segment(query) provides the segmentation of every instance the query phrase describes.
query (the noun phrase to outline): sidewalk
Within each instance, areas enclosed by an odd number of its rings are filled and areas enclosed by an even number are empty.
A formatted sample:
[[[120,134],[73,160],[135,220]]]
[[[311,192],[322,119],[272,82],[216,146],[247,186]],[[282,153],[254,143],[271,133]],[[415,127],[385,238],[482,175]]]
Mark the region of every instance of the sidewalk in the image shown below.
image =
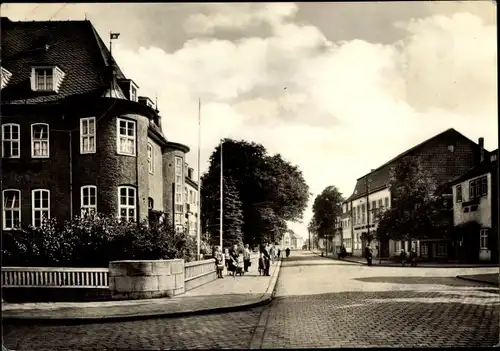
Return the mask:
[[[269,303],[273,297],[282,261],[277,262],[271,266],[270,277],[259,276],[258,272],[257,261],[253,260],[249,272],[242,276],[235,277],[224,275],[224,279],[218,279],[178,296],[170,298],[116,301],[82,302],[24,303],[2,303],[2,316],[4,322],[31,322],[61,322],[66,324],[71,322],[80,323],[101,321],[130,320],[158,317],[177,317],[186,315],[214,313],[228,311],[239,310]]]
[[[425,262],[417,262],[417,267],[434,268],[470,268],[493,267],[498,267],[498,264],[469,264],[447,263]],[[391,267],[402,267],[401,263],[384,259],[380,262],[378,258],[374,258],[372,261],[372,266]],[[349,256],[343,259],[344,261],[349,262],[367,265],[367,260],[363,257]],[[338,260],[338,256],[336,255],[329,254],[326,258],[334,259]],[[312,251],[314,254],[321,255],[321,251]],[[405,266],[409,266],[408,262]]]

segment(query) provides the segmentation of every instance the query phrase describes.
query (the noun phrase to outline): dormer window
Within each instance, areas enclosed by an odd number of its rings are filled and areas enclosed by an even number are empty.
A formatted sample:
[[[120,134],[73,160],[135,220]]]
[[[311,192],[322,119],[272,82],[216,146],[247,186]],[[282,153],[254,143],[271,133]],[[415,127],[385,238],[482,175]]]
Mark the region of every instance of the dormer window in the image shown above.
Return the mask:
[[[5,69],[6,68],[1,67],[1,89],[2,89],[7,85],[9,81],[12,76],[12,73]]]
[[[131,101],[138,102],[138,88],[139,88],[131,79],[129,82],[129,97]]]
[[[63,79],[65,74],[61,69],[56,66],[46,66],[42,67],[32,67],[31,83],[31,87],[33,91],[49,92],[58,92]]]

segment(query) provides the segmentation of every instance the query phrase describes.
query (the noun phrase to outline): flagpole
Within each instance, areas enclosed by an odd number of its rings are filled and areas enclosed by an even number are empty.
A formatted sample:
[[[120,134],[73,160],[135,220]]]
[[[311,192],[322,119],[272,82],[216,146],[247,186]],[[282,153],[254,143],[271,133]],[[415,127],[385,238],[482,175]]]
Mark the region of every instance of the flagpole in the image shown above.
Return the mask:
[[[197,227],[197,258],[200,259],[201,233],[201,188],[200,165],[200,160],[201,138],[201,99],[199,99],[198,110],[198,153],[197,158],[198,166],[197,164],[198,172],[198,206],[197,210],[198,214]]]
[[[220,144],[220,244],[221,250],[223,247],[223,139],[221,139]]]

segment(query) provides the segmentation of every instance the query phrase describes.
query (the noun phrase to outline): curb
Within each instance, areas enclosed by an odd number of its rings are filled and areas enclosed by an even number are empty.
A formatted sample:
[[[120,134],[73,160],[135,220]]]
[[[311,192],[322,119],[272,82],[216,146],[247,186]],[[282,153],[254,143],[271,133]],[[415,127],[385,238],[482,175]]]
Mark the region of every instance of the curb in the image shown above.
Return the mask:
[[[417,268],[494,268],[498,267],[498,264],[478,265],[473,264],[460,266],[456,265],[449,266],[445,266],[437,264],[429,265],[418,265],[417,263]],[[340,260],[332,256],[323,256],[319,253],[314,252],[310,251],[314,254],[326,258],[338,261],[343,261],[368,266],[367,262],[361,262],[347,258]],[[410,267],[408,264],[404,267],[400,264],[389,264],[385,263],[379,264],[372,264],[371,268],[372,267],[382,267],[399,268],[399,267],[403,268]],[[378,261],[374,259],[373,262]]]
[[[481,280],[479,279],[471,278],[458,275],[455,277],[462,280],[468,281],[485,284],[488,285],[492,286],[499,287],[499,284],[493,282]]]
[[[174,312],[166,312],[150,313],[133,315],[111,316],[89,317],[48,318],[44,317],[37,318],[20,316],[16,317],[2,316],[2,322],[10,324],[38,324],[43,323],[44,325],[51,324],[62,324],[66,325],[77,324],[92,324],[97,322],[104,323],[111,323],[159,318],[177,318],[187,316],[205,315],[239,311],[245,310],[269,304],[274,297],[277,285],[277,281],[282,262],[281,258],[271,277],[270,282],[266,291],[259,300],[247,303],[242,303],[231,306],[208,308],[197,310]]]

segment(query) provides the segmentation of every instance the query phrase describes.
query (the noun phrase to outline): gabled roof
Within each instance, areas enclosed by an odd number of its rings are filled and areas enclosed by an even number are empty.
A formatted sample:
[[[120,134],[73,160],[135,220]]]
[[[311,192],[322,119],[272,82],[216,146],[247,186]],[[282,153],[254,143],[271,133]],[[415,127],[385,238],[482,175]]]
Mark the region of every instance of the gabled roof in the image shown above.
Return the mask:
[[[103,88],[109,83],[109,51],[106,47],[90,21],[25,21],[13,22],[6,18],[1,18],[1,44],[2,66],[12,74],[8,84],[2,91],[2,103],[38,103],[51,102],[62,99],[72,95],[90,93]],[[65,72],[65,76],[58,93],[36,92],[32,91],[30,85],[31,67],[42,65],[55,65]],[[125,79],[124,74],[113,59],[117,79]]]
[[[367,195],[367,183],[369,188],[369,193],[372,193],[388,187],[390,178],[390,173],[391,169],[395,164],[406,156],[411,156],[417,153],[425,146],[439,138],[447,138],[451,139],[456,138],[461,138],[477,146],[477,144],[465,136],[454,129],[450,128],[432,137],[409,149],[393,158],[379,167],[373,170],[369,173],[358,179],[356,183],[355,188],[351,196],[343,202],[349,202]],[[447,181],[450,179],[445,179],[442,181]]]
[[[493,173],[498,166],[498,149],[490,153],[493,155],[497,155],[497,159],[492,162],[490,158],[486,159],[478,165],[473,167],[468,171],[462,175],[461,175],[448,183],[449,187],[457,184],[482,175],[489,173]]]

